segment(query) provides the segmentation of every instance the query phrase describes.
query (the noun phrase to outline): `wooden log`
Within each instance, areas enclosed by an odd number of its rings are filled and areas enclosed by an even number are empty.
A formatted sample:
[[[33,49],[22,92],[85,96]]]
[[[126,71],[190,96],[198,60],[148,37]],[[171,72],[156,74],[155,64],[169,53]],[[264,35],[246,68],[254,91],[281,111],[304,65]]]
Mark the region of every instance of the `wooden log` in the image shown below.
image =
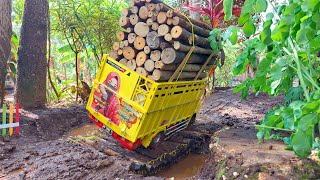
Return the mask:
[[[159,24],[163,24],[166,23],[167,17],[165,12],[159,12],[159,14],[157,16],[157,21]]]
[[[141,6],[139,10],[139,17],[144,20],[148,18],[148,12],[149,12],[146,6]]]
[[[172,38],[177,39],[181,41],[186,41],[190,44],[192,44],[192,34],[190,32],[183,28],[179,26],[174,26],[171,30],[171,32]],[[194,41],[195,45],[197,45],[206,48],[210,47],[210,45],[208,39],[200,36],[194,35]]]
[[[153,11],[149,11],[148,14],[148,18],[153,19],[151,20],[155,20],[153,18],[154,14]]]
[[[128,17],[131,13],[132,12],[128,9],[125,8],[121,10],[122,17],[123,16]]]
[[[170,33],[166,33],[168,34],[165,34],[164,39],[168,42],[172,42],[172,37]]]
[[[161,52],[158,50],[154,50],[152,51],[151,51],[150,55],[150,59],[153,61],[159,61],[161,57]]]
[[[124,47],[127,47],[129,44],[128,40],[125,40],[123,41]]]
[[[169,10],[166,12],[166,16],[169,18],[172,18],[173,16],[173,10],[169,9],[171,10]]]
[[[146,53],[143,52],[145,51],[142,51],[138,53],[136,57],[136,63],[138,67],[143,66],[143,65],[147,59],[147,57]]]
[[[130,0],[128,3],[129,7],[133,7],[135,4],[134,0]]]
[[[122,31],[118,31],[116,34],[116,36],[119,41],[123,41],[123,40],[127,39],[128,35],[128,33]]]
[[[132,8],[130,9],[132,13],[137,14],[139,10],[140,9],[136,6],[132,6],[134,7],[130,7]]]
[[[157,22],[153,22],[152,26],[151,27],[153,31],[157,31],[159,27],[159,24]]]
[[[132,33],[133,32],[133,28],[129,27],[127,28],[126,29],[127,34],[128,33]]]
[[[119,47],[122,49],[125,47],[124,44],[123,40],[122,43],[121,41]]]
[[[148,35],[149,31],[149,27],[146,23],[142,22],[138,22],[134,27],[134,31],[138,36],[145,37]]]
[[[166,24],[168,25],[172,25],[173,23],[173,19],[171,18],[167,18],[167,20]]]
[[[128,28],[130,25],[130,21],[128,17],[122,16],[119,20],[119,25],[124,28]]]
[[[128,68],[134,71],[136,68],[137,67],[136,62],[135,60],[128,60],[127,64],[126,65]]]
[[[121,55],[123,55],[123,50],[122,49],[118,49],[117,54],[118,52],[119,57]]]
[[[171,64],[167,65],[165,64],[161,61],[157,61],[156,63],[155,61],[155,65],[157,69],[159,69],[167,71],[174,71],[178,68],[180,64]],[[199,72],[201,69],[202,65],[196,64],[186,64],[184,68],[183,67],[183,72]],[[208,65],[206,66],[205,66],[204,70],[209,70],[210,68],[210,66]]]
[[[147,77],[148,73],[143,67],[137,67],[136,70],[137,73],[145,77]]]
[[[161,60],[166,64],[172,64],[181,63],[185,57],[186,57],[187,53],[179,51],[177,51],[173,48],[167,48],[163,50],[161,54]],[[189,63],[198,64],[202,64],[206,61],[209,56],[207,55],[198,54],[192,53],[190,56],[188,61],[186,62]]]
[[[146,44],[145,38],[138,36],[135,38],[134,45],[135,49],[140,50],[144,49],[144,48]]]
[[[149,49],[159,49],[160,43],[164,41],[164,39],[159,37],[158,33],[154,31],[152,31],[149,33],[148,34],[146,38],[147,45],[151,48]]]
[[[150,3],[146,5],[148,10],[151,11],[155,10],[156,6],[156,4],[152,3]]]
[[[144,52],[147,54],[150,54],[151,51],[149,46],[145,46],[144,48]]]
[[[153,22],[153,19],[152,18],[148,18],[146,22],[146,23],[148,26],[152,26]]]
[[[132,47],[128,46],[126,47],[124,47],[123,50],[123,55],[126,59],[131,60],[135,58],[137,53],[136,50],[135,51]]]
[[[128,43],[130,44],[134,43],[137,36],[135,33],[130,33],[128,36]]]
[[[165,36],[169,31],[169,26],[166,24],[161,24],[158,29],[157,31],[159,36]]]
[[[172,24],[175,26],[179,26],[184,28],[190,32],[192,32],[192,25],[187,21],[177,16],[174,16],[172,20]],[[205,37],[209,37],[210,31],[208,30],[195,25],[194,26],[194,33],[201,36]]]
[[[156,69],[154,70],[152,75],[154,80],[157,81],[168,81],[172,76],[174,72],[175,71],[164,71]],[[179,79],[183,80],[184,79],[191,79],[196,77],[197,73],[198,72],[182,72],[180,75]],[[203,78],[207,76],[206,73],[201,73],[200,78]]]
[[[174,11],[175,10],[166,5],[161,2],[158,2],[156,9],[159,11],[162,11],[166,12],[170,10],[173,10],[173,16],[178,16],[178,17],[183,19],[187,21],[188,21],[185,16],[181,14]],[[194,19],[190,18],[189,18],[191,22],[195,25],[208,30],[211,31],[213,28],[206,24]]]
[[[174,41],[174,49],[179,50],[177,51],[189,52],[192,47],[193,46],[188,46],[183,44],[178,41]],[[195,47],[193,51],[193,53],[204,54],[209,55],[213,52],[212,51],[211,49],[207,49],[196,46]]]
[[[120,57],[119,56],[116,50],[110,50],[109,55],[110,57],[116,60]]]
[[[160,49],[163,50],[167,48],[172,47],[172,45],[170,43],[166,42],[161,42],[160,45]]]
[[[119,62],[124,65],[127,66],[127,64],[128,60],[124,58],[122,58]]]
[[[113,50],[117,50],[115,51],[119,50],[120,46],[119,42],[114,42],[112,48],[113,46]]]
[[[155,62],[153,60],[149,59],[145,61],[144,65],[144,69],[149,72],[153,72],[153,71],[155,67]]]
[[[130,24],[134,26],[139,22],[139,16],[136,14],[131,14],[130,17]]]

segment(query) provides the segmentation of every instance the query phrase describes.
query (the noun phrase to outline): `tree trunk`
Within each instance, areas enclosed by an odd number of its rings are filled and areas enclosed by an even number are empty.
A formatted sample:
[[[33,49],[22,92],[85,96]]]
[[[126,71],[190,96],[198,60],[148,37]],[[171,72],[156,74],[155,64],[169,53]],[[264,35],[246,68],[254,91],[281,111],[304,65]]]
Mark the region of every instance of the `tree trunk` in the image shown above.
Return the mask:
[[[47,60],[47,48],[48,12],[49,5],[47,0],[26,0],[24,7],[24,13],[21,31],[21,38],[19,46],[18,57],[19,55],[18,66],[17,91],[16,98],[17,102],[23,107],[26,108],[41,107],[45,106],[46,100],[46,82],[47,66],[46,68]]]
[[[0,103],[3,104],[5,94],[4,89],[5,91],[5,88],[6,68],[7,60],[9,59],[11,52],[11,36],[12,32],[11,13],[11,7],[12,5],[11,0],[1,0],[0,3],[0,18],[1,16],[0,20]]]

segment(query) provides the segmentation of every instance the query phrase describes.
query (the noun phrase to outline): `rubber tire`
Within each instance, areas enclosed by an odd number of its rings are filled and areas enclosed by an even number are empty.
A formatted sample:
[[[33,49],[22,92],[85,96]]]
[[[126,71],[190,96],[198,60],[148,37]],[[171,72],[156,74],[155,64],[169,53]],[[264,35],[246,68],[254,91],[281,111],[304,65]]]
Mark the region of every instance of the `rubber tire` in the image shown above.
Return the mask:
[[[161,132],[157,134],[152,140],[149,146],[151,149],[157,149],[164,139],[164,134]]]
[[[191,119],[188,126],[190,125],[194,125],[194,124],[196,120],[196,114],[194,114]]]

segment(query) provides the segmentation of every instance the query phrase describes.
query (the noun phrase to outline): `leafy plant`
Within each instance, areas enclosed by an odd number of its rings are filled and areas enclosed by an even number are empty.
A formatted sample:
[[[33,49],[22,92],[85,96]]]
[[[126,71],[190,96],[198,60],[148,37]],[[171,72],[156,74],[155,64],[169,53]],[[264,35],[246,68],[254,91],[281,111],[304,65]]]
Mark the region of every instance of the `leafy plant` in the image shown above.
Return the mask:
[[[255,77],[249,78],[236,88],[235,92],[241,92],[243,100],[245,99],[250,90],[257,93],[262,92],[266,92],[271,95],[284,94],[286,105],[277,107],[266,115],[264,119],[257,128],[259,131],[257,135],[259,140],[272,138],[274,131],[288,131],[292,136],[283,138],[288,145],[287,149],[292,149],[298,157],[303,158],[307,157],[313,149],[319,148],[317,141],[319,134],[315,133],[320,130],[320,61],[318,55],[320,48],[320,2],[309,0],[291,0],[286,4],[274,4],[265,0],[247,0],[244,5],[238,23],[244,33],[249,39],[243,43],[243,52],[237,57],[236,64],[233,71],[234,75],[241,75],[249,65],[256,69]],[[260,13],[265,12],[269,3],[273,10],[267,14],[261,31],[256,34],[256,26]]]

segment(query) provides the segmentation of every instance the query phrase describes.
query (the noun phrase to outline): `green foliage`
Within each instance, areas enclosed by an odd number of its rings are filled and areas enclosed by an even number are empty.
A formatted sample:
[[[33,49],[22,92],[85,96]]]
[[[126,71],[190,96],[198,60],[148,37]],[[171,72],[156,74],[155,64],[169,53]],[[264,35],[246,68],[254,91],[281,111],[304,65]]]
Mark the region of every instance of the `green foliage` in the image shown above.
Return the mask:
[[[258,37],[254,37],[250,38],[243,43],[243,51],[237,58],[233,72],[236,75],[240,75],[249,67],[256,69],[255,78],[249,78],[236,88],[235,92],[241,92],[241,96],[245,99],[249,91],[257,92],[266,92],[271,95],[284,94],[286,105],[277,107],[266,115],[264,119],[257,128],[259,131],[257,135],[260,142],[263,138],[270,139],[274,138],[273,130],[291,131],[291,136],[282,139],[288,144],[287,149],[292,149],[298,157],[305,158],[311,153],[312,149],[318,147],[316,129],[320,127],[320,69],[319,65],[320,61],[318,55],[320,51],[320,26],[319,22],[320,18],[320,2],[316,0],[295,0],[285,4],[272,5],[275,11],[267,14],[261,30]],[[242,29],[245,36],[251,37],[257,29],[255,23],[258,14],[266,11],[267,5],[265,0],[247,0],[242,10],[242,14],[238,21],[239,26],[243,26]]]
[[[223,0],[224,12],[225,15],[224,20],[228,21],[229,20],[231,19],[233,6],[233,0]]]

